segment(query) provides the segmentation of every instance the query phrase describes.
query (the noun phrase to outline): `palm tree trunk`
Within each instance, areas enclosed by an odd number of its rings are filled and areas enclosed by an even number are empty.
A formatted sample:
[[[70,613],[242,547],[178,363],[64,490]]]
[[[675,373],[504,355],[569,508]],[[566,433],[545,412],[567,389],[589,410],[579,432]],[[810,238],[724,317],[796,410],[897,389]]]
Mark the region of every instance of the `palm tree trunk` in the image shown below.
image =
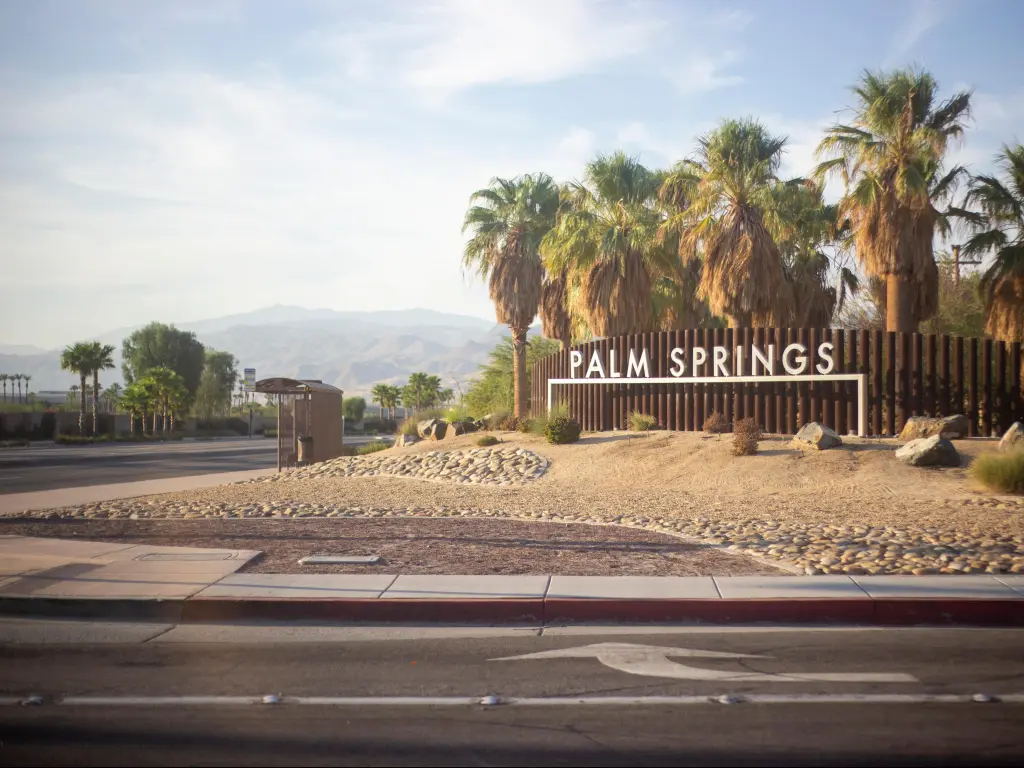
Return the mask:
[[[526,418],[528,407],[528,394],[526,390],[526,358],[527,334],[528,328],[509,328],[512,332],[513,346],[513,375],[514,397],[514,416],[518,418]]]
[[[153,408],[152,429],[152,434],[155,438],[157,434],[157,429],[159,410],[159,406],[154,402]]]
[[[98,382],[98,369],[93,371],[93,434],[98,436],[99,387]]]
[[[83,370],[80,374],[80,406],[79,429],[80,436],[85,436],[85,430],[86,410],[87,406],[86,399],[86,374]]]
[[[886,323],[887,331],[912,333],[916,331],[916,325],[913,315],[912,286],[908,276],[896,274],[888,274],[886,278]]]

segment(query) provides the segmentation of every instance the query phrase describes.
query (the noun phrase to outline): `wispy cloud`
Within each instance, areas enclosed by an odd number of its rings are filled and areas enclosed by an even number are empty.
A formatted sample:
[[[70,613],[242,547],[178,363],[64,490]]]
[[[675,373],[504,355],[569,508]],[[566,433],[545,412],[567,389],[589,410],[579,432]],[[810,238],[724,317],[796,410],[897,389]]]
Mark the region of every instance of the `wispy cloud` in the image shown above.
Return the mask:
[[[700,93],[741,84],[744,78],[737,74],[729,74],[726,69],[739,61],[741,57],[736,51],[726,51],[717,55],[695,55],[689,58],[681,69],[676,70],[670,76],[678,91],[682,93]]]
[[[914,0],[909,4],[910,12],[909,17],[904,25],[898,29],[892,43],[885,65],[890,66],[906,63],[902,60],[914,50],[918,43],[932,30],[942,23],[950,11],[950,0]],[[894,8],[902,7],[897,4]]]

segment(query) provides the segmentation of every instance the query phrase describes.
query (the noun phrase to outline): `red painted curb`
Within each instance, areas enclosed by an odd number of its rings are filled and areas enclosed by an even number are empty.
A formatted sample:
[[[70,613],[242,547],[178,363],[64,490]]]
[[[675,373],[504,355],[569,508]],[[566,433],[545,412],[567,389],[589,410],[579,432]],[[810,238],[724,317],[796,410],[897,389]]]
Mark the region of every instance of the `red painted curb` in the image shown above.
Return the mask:
[[[355,599],[193,598],[184,603],[182,622],[200,622],[246,620],[289,621],[381,622],[451,623],[543,623],[544,608],[542,599],[449,600],[439,599]]]

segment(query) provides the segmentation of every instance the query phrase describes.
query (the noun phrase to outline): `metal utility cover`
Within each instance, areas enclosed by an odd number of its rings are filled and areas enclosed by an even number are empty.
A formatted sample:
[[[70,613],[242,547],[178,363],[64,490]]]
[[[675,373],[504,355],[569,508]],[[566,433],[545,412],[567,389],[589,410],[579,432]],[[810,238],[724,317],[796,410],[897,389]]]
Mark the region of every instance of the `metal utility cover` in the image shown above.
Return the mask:
[[[213,553],[150,553],[139,556],[134,560],[145,561],[197,562],[210,561],[219,561],[237,559],[237,553],[231,552],[215,552]]]
[[[359,556],[355,556],[323,554],[324,555],[313,555],[302,558],[298,561],[300,565],[326,565],[330,564],[339,565],[373,565],[379,563],[381,559],[380,555]]]

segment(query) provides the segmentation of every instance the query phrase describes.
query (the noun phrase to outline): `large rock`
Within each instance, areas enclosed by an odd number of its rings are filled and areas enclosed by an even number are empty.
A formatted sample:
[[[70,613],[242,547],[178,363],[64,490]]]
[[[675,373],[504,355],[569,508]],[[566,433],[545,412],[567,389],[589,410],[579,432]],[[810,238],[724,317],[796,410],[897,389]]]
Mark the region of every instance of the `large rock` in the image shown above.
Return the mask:
[[[841,437],[836,432],[824,425],[817,422],[810,422],[802,427],[794,437],[792,443],[796,447],[823,450],[842,445]]]
[[[939,435],[949,440],[967,437],[969,422],[967,416],[960,414],[946,417],[911,417],[906,423],[898,438],[907,441]]]
[[[939,434],[930,437],[915,439],[898,449],[895,453],[896,458],[913,466],[938,466],[955,467],[960,465],[960,457],[952,442]]]
[[[447,430],[447,422],[441,419],[429,419],[421,421],[417,424],[417,431],[420,438],[434,440],[440,440],[444,438]]]
[[[416,436],[400,434],[396,438],[394,444],[395,447],[403,447],[415,444],[420,441]]]
[[[1006,432],[1001,439],[999,445],[999,449],[1004,451],[1019,448],[1024,448],[1024,423],[1017,421]]]

